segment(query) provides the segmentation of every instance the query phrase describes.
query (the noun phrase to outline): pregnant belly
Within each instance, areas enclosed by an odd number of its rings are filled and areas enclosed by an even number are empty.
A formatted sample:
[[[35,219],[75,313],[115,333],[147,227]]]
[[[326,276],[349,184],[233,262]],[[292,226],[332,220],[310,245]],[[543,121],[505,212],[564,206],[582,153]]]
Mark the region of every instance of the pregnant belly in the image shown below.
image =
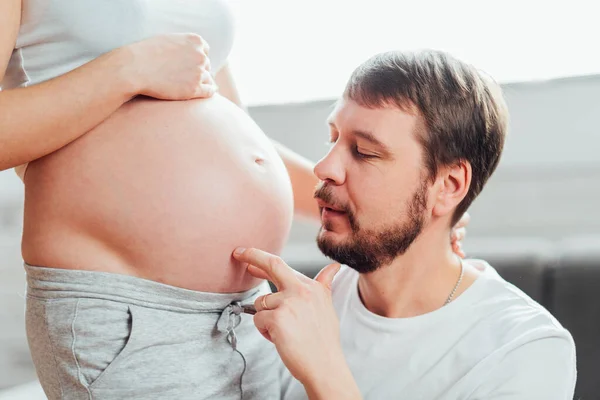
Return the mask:
[[[25,216],[23,236],[23,258],[29,264],[51,267],[95,270],[128,274],[194,290],[221,292],[231,292],[245,290],[257,284],[230,255],[236,246],[258,247],[276,254],[282,250],[290,229],[293,205],[291,187],[285,167],[268,139],[254,122],[239,108],[220,95],[207,100],[169,102],[141,99],[126,104],[102,124],[64,148],[30,164],[25,179]]]

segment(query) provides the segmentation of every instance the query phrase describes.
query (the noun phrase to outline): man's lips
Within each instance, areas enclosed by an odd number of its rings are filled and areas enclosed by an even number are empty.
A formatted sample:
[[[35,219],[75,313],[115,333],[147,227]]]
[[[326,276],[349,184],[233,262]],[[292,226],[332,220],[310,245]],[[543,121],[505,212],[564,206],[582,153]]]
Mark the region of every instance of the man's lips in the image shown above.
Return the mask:
[[[331,205],[320,199],[317,199],[317,202],[319,206],[321,209],[333,212],[340,213],[345,213],[345,211],[341,209]]]
[[[346,216],[346,212],[338,207],[333,206],[323,201],[324,200],[317,199],[317,201],[321,211],[321,217],[323,221],[331,219],[340,218],[340,217],[345,218]]]

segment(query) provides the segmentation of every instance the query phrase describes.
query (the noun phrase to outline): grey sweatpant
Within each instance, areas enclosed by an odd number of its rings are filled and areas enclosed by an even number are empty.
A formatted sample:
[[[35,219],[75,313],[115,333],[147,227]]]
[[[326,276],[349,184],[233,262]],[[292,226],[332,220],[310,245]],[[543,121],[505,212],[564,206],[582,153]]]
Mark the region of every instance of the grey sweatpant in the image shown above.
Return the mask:
[[[174,399],[180,400],[223,399],[279,399],[278,357],[274,348],[256,329],[250,315],[242,314],[240,304],[252,303],[256,297],[271,290],[267,283],[246,292],[231,294],[219,294],[191,291],[129,276],[99,272],[66,270],[36,267],[25,265],[28,278],[26,324],[28,341],[39,379],[49,399],[127,400]]]

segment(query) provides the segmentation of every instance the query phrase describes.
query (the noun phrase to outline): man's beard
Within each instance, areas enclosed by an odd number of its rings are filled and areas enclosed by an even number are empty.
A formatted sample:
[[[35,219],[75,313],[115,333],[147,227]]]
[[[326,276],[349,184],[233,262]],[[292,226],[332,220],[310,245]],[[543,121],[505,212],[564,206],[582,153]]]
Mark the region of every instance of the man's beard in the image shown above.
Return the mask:
[[[329,229],[328,223],[321,228],[317,240],[318,247],[324,255],[342,264],[347,265],[360,273],[369,273],[391,263],[396,257],[405,253],[422,231],[425,219],[424,212],[427,206],[427,185],[425,180],[409,201],[406,208],[407,215],[403,221],[379,230],[369,230],[361,228],[353,212],[349,208],[335,203],[330,186],[321,185],[316,191],[314,196],[346,213],[353,235],[343,243],[336,243],[332,240],[321,236],[322,229]]]

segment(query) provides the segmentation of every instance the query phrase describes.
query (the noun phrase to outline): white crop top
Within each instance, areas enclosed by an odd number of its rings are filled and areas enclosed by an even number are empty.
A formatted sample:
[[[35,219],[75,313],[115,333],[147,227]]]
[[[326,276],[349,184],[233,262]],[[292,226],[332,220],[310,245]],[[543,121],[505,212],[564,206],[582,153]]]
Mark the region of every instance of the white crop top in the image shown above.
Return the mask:
[[[0,88],[7,89],[32,85],[57,77],[74,69],[113,49],[154,36],[165,33],[197,33],[210,44],[210,57],[213,74],[224,64],[233,44],[234,28],[233,14],[226,0],[23,0],[21,23],[17,41],[4,78],[0,84]]]

